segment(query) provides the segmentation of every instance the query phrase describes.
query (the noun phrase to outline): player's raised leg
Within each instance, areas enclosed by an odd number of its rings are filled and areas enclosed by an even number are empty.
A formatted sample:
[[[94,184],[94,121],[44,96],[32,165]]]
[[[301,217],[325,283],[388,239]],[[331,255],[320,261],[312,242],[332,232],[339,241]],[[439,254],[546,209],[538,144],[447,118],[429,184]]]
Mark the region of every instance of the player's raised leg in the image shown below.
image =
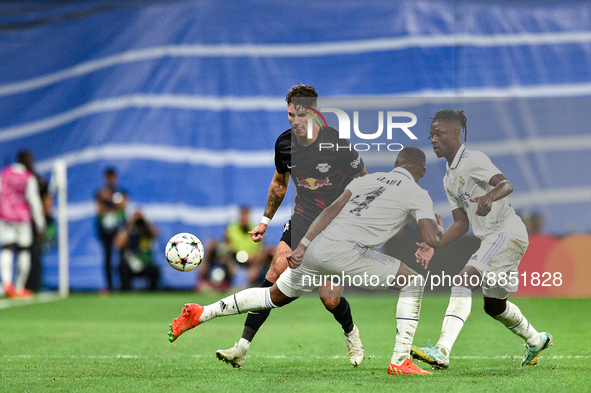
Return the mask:
[[[231,348],[224,350],[216,350],[216,356],[217,358],[231,365],[236,368],[241,368],[245,363],[247,352],[252,341],[260,328],[269,316],[271,309],[262,309],[249,312],[246,319],[241,339]],[[277,247],[269,270],[261,287],[264,288],[271,287],[276,281],[281,274],[287,267],[287,256],[291,253],[291,249],[289,245],[283,241],[280,241]]]
[[[342,296],[343,286],[329,282],[319,288],[319,296],[326,309],[333,314],[335,320],[341,324],[347,345],[348,351],[348,356],[351,363],[354,367],[358,366],[365,359],[365,351],[360,336],[359,328],[354,324],[350,306],[347,300]]]
[[[516,305],[508,301],[507,298],[501,299],[492,298],[485,295],[484,300],[484,309],[487,314],[493,318],[499,321],[508,328],[511,332],[520,337],[526,342],[525,354],[522,363],[522,367],[529,367],[537,364],[539,355],[544,350],[553,345],[553,336],[545,332],[538,333],[521,311]]]
[[[482,289],[484,296],[484,309],[487,314],[500,322],[513,333],[523,339],[526,344],[525,354],[521,366],[526,367],[537,365],[539,353],[552,345],[553,336],[544,332],[538,333],[516,305],[507,300],[511,292],[517,291],[519,274],[518,269],[519,264],[527,248],[527,243],[516,239],[507,239],[496,257],[489,264],[494,267],[500,262],[513,261],[513,268],[503,273],[503,277],[509,277],[505,280],[501,279],[501,273],[484,275],[487,279],[490,275],[490,281]]]
[[[275,285],[270,288],[249,288],[229,296],[209,305],[203,306],[196,304],[186,304],[182,311],[181,315],[170,324],[169,341],[174,342],[182,333],[210,320],[217,317],[239,314],[255,310],[268,309],[280,307],[296,299],[285,296]]]

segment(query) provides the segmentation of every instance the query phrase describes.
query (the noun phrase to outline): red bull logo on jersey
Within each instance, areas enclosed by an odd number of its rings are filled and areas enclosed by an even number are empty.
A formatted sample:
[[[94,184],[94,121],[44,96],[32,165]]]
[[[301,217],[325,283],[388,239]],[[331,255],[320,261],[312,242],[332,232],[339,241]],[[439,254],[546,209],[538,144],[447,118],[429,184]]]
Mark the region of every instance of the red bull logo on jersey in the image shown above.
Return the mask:
[[[333,185],[330,182],[328,177],[324,179],[305,178],[307,179],[299,180],[298,178],[298,187],[303,187],[307,189],[314,190],[315,190],[320,187]]]

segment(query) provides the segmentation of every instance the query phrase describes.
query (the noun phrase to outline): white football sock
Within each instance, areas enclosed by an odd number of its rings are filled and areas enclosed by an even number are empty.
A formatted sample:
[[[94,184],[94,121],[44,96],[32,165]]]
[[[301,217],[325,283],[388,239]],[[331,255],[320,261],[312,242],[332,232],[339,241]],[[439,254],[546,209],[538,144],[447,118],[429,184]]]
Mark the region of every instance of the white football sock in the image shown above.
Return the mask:
[[[243,338],[241,338],[237,344],[248,350],[251,343],[251,342]]]
[[[17,255],[18,269],[18,273],[15,285],[15,290],[20,290],[24,289],[27,280],[29,276],[31,264],[31,255],[29,250],[20,250]]]
[[[12,250],[8,248],[5,248],[0,250],[0,276],[4,284],[8,284],[13,282],[13,254]]]
[[[202,314],[199,320],[201,324],[215,317],[231,315],[243,313],[255,310],[268,309],[277,307],[271,302],[270,295],[270,288],[249,288],[227,297],[215,303],[205,306]]]
[[[402,289],[399,296],[396,313],[397,323],[396,342],[391,361],[394,365],[401,365],[406,359],[410,357],[410,350],[417,327],[420,315],[421,303],[424,289],[423,285],[415,285],[412,283]]]
[[[515,305],[508,301],[507,302],[507,308],[503,313],[494,317],[493,318],[501,322],[511,331],[518,336],[524,339],[529,346],[534,346],[539,344],[539,334],[522,314],[519,308]]]
[[[440,348],[442,353],[445,357],[449,357],[449,354],[465,322],[470,314],[472,301],[472,291],[468,288],[460,286],[454,286],[451,290],[451,295],[450,300],[443,323],[441,335],[436,346]]]

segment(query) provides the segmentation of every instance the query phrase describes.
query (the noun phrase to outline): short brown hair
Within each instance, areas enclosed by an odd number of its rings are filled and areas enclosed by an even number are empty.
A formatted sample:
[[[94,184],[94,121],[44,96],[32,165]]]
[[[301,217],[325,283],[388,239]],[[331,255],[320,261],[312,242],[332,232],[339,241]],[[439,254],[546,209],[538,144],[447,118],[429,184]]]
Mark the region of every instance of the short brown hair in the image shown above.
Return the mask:
[[[316,105],[318,94],[314,88],[309,85],[300,84],[291,88],[288,93],[285,99],[288,105],[292,103],[292,98],[304,98],[296,100],[298,105],[303,105],[313,107],[315,108],[318,105]]]

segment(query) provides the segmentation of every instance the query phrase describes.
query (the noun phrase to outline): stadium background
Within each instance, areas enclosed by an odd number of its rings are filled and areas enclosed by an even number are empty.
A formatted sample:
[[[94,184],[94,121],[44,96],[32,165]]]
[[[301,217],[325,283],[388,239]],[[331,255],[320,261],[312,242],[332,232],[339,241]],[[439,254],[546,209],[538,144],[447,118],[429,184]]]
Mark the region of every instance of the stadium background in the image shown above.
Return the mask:
[[[12,2],[0,4],[0,158],[8,165],[21,147],[33,151],[39,172],[48,176],[56,159],[65,159],[69,166],[70,284],[73,289],[95,290],[104,287],[101,249],[94,229],[94,192],[101,186],[103,169],[113,164],[120,173],[120,185],[128,191],[133,206],[140,208],[160,227],[158,250],[162,250],[167,239],[177,232],[189,231],[204,239],[221,236],[226,224],[237,217],[239,205],[252,205],[255,219],[261,216],[273,170],[273,146],[277,135],[288,127],[284,97],[290,87],[299,83],[313,84],[322,96],[395,96],[420,98],[409,105],[420,120],[412,129],[420,138],[415,144],[428,152],[428,174],[421,183],[432,195],[438,212],[449,210],[441,185],[445,163],[436,160],[426,141],[430,116],[443,106],[431,97],[447,97],[467,113],[469,127],[468,146],[486,151],[515,186],[511,201],[518,211],[536,211],[545,218],[544,232],[559,236],[591,231],[591,144],[589,98],[591,91],[591,5],[583,1],[459,1],[338,2],[262,1],[252,4],[236,1],[80,1],[76,2]],[[573,280],[584,276],[589,237],[569,237],[556,250],[541,253],[555,269],[564,269]],[[163,268],[163,284],[175,288],[190,288],[196,276]],[[369,171],[390,170],[395,155],[362,153]],[[274,220],[266,241],[275,244],[290,210],[286,203]],[[57,255],[45,255],[45,286],[57,287]]]

